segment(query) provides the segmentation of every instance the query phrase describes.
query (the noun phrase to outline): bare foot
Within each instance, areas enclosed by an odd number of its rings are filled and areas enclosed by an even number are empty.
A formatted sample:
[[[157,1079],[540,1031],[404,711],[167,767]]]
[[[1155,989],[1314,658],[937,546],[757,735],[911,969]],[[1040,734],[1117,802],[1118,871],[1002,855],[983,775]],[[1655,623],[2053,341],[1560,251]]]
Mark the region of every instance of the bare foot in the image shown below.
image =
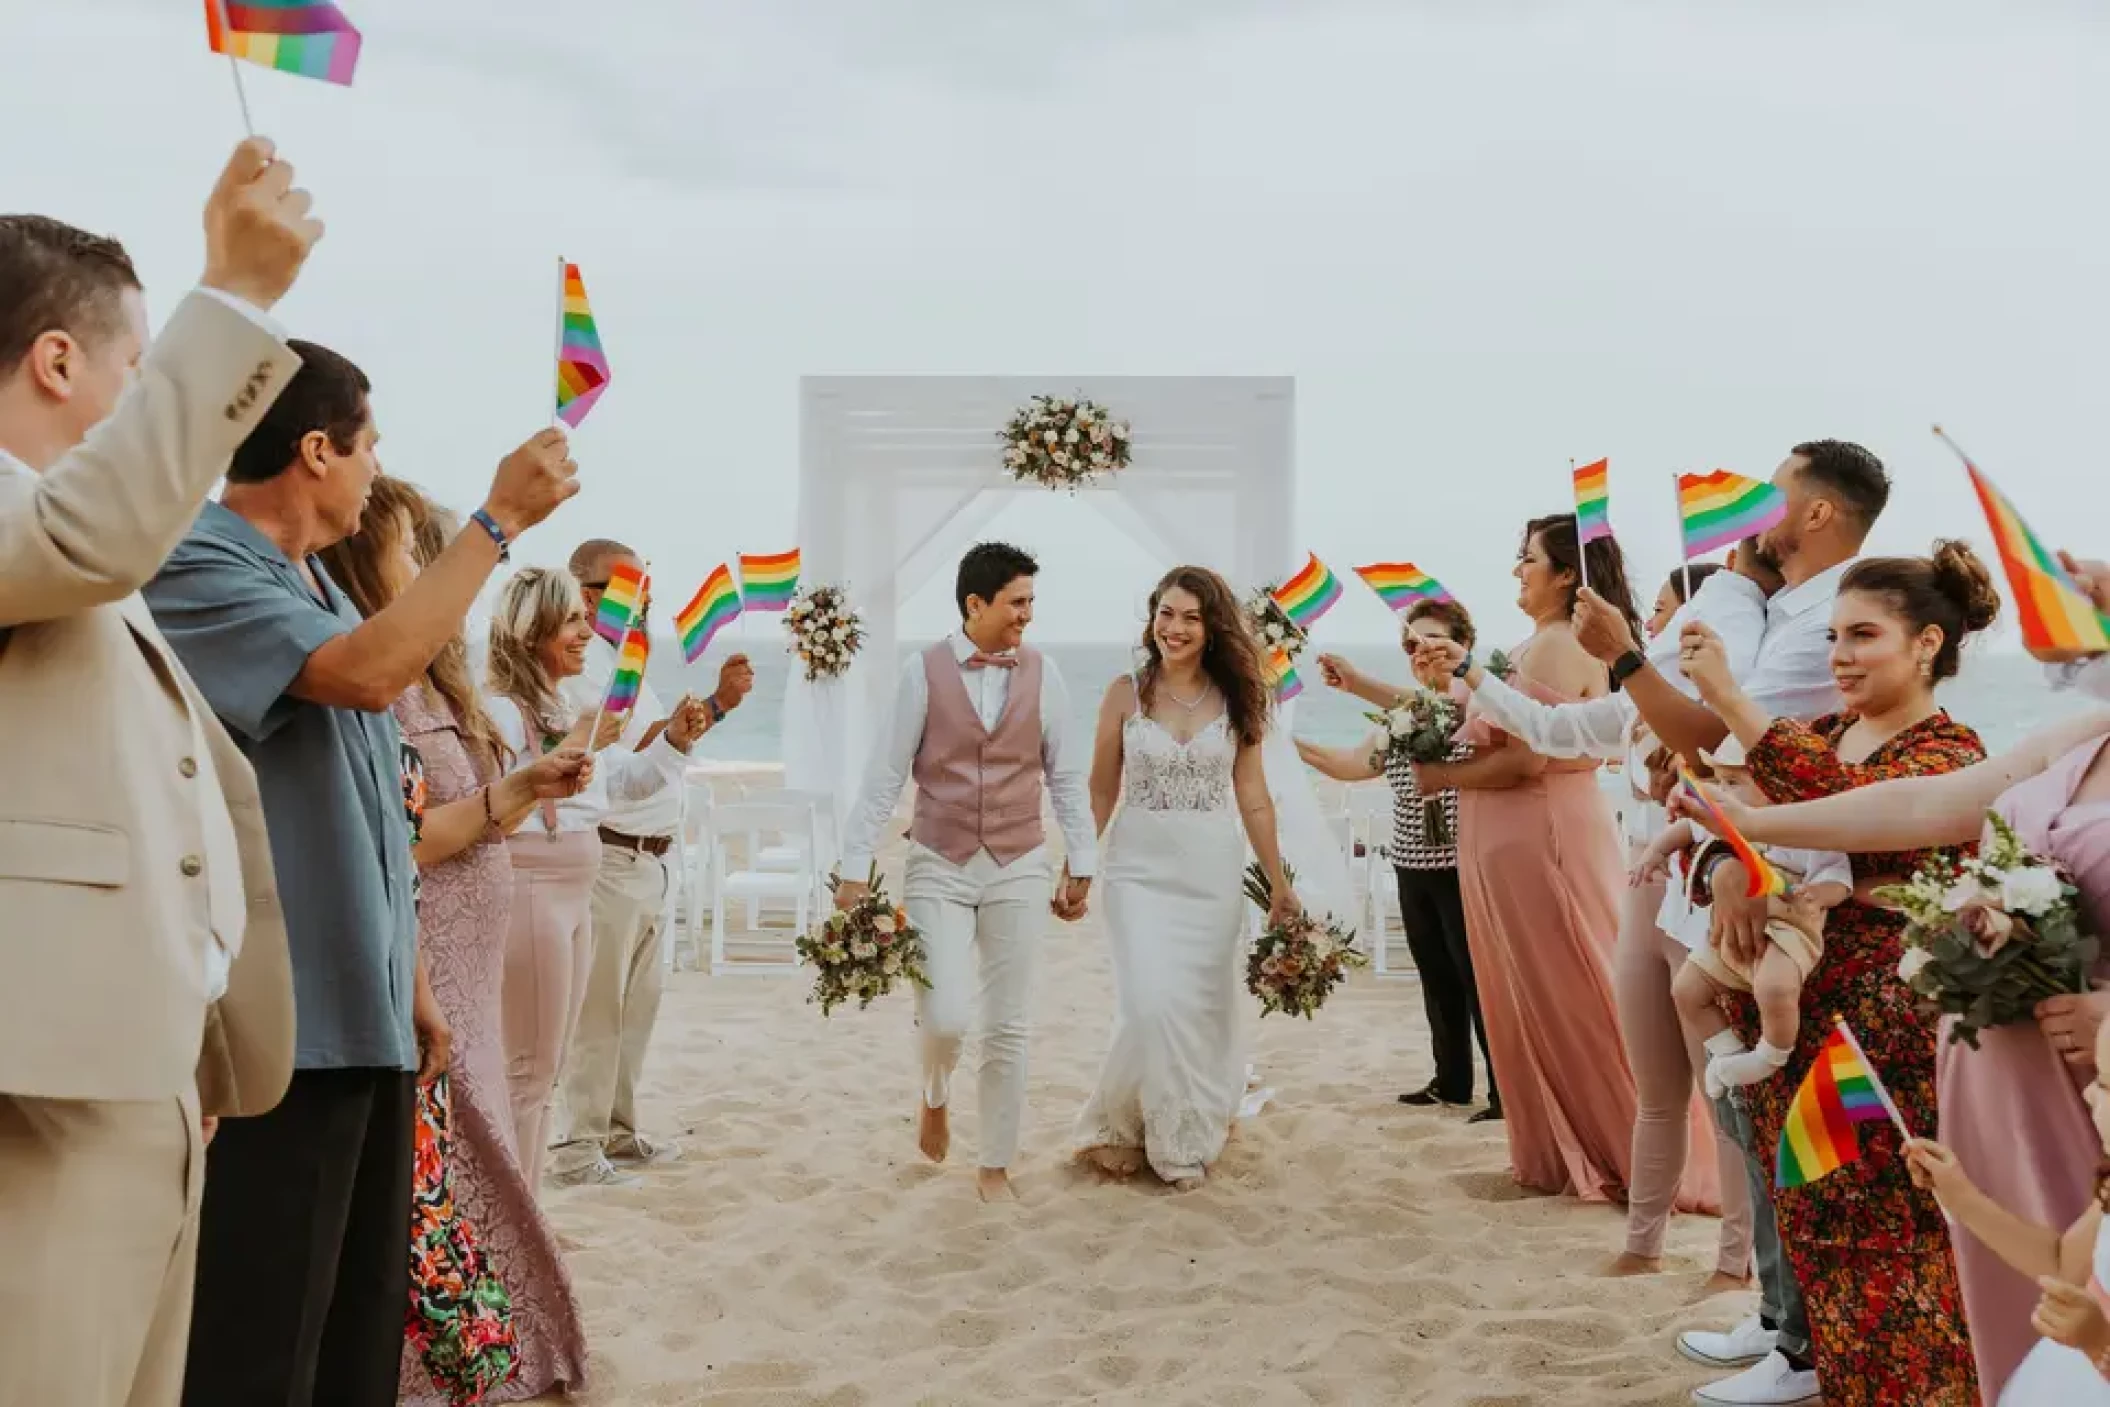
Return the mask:
[[[1659,1274],[1663,1271],[1661,1257],[1646,1257],[1631,1253],[1622,1253],[1602,1274],[1607,1277],[1620,1278]]]
[[[1138,1150],[1110,1147],[1098,1147],[1089,1150],[1085,1155],[1086,1161],[1103,1174],[1116,1179],[1127,1179],[1139,1172],[1142,1165],[1142,1158]]]
[[[1735,1291],[1747,1290],[1753,1287],[1754,1281],[1750,1276],[1737,1276],[1718,1270],[1711,1274],[1702,1287],[1701,1293],[1703,1297]]]
[[[977,1190],[981,1200],[986,1203],[997,1202],[1017,1202],[1017,1194],[1009,1179],[1007,1170],[999,1168],[980,1168],[977,1173]]]
[[[1177,1193],[1191,1193],[1202,1189],[1205,1185],[1205,1177],[1185,1177],[1173,1180],[1170,1184],[1172,1190]]]
[[[949,1153],[949,1115],[946,1107],[932,1108],[924,1104],[920,1112],[917,1145],[926,1158],[933,1162],[942,1163]]]

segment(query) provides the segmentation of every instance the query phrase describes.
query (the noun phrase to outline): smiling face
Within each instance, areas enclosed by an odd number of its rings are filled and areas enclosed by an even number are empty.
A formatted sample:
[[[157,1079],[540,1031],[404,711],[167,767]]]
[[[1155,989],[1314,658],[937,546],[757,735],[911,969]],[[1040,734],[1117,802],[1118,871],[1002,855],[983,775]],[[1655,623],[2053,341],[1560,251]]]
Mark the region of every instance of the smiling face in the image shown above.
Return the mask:
[[[541,643],[536,652],[537,661],[551,680],[577,676],[584,670],[588,648],[593,635],[588,614],[582,604],[568,612],[560,628]]]
[[[1845,709],[1864,716],[1894,710],[1921,692],[1932,691],[1927,669],[1941,642],[1941,630],[1931,626],[1917,632],[1884,595],[1870,592],[1846,591],[1839,594],[1833,610],[1830,664]]]
[[[1152,618],[1152,636],[1162,660],[1169,665],[1187,666],[1197,664],[1207,649],[1208,635],[1202,600],[1193,593],[1179,586],[1170,586],[1161,593]]]
[[[966,633],[980,649],[994,654],[1018,649],[1033,618],[1035,595],[1035,577],[1027,575],[1012,578],[991,601],[971,594],[967,599]]]
[[[1570,605],[1570,595],[1576,583],[1574,574],[1557,566],[1545,552],[1543,534],[1533,533],[1519,554],[1513,574],[1519,584],[1517,601],[1520,608],[1535,621],[1567,612]]]

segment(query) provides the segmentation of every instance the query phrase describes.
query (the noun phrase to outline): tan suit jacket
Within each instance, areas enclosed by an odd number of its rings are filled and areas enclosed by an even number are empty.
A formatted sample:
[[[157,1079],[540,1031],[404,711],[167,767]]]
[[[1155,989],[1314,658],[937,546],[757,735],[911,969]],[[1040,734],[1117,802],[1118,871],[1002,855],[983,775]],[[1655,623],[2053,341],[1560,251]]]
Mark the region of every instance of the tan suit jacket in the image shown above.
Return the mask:
[[[177,308],[115,412],[80,446],[40,475],[0,453],[0,1094],[81,1101],[177,1098],[196,1080],[204,1113],[247,1116],[271,1109],[287,1089],[293,1058],[293,1002],[286,937],[254,773],[164,642],[137,593],[182,537],[238,446],[298,369],[299,359],[261,323],[209,294],[193,293]],[[225,996],[207,1002],[207,959],[214,938],[234,957]]]

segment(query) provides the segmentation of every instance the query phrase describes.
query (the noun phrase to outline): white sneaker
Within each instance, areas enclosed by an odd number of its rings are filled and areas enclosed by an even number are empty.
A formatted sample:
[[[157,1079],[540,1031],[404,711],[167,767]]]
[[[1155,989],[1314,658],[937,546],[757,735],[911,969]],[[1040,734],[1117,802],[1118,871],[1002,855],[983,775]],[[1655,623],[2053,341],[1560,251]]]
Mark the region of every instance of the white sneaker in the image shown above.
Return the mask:
[[[1765,1327],[1759,1316],[1753,1314],[1726,1332],[1688,1331],[1678,1337],[1676,1347],[1681,1356],[1704,1366],[1720,1368],[1743,1368],[1760,1362],[1774,1351],[1778,1336],[1776,1331]]]
[[[1754,1366],[1734,1376],[1695,1391],[1693,1401],[1703,1407],[1819,1407],[1822,1401],[1817,1374],[1812,1370],[1797,1370],[1784,1356],[1775,1350]]]

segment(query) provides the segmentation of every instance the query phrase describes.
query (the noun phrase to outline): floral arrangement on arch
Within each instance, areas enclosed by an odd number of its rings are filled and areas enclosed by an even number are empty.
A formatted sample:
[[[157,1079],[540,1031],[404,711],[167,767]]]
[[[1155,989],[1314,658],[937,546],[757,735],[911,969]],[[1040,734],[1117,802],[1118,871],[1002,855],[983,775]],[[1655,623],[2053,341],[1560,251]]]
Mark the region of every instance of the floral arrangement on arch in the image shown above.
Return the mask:
[[[1075,489],[1093,479],[1125,469],[1131,460],[1129,424],[1114,418],[1104,407],[1084,398],[1039,395],[1015,412],[998,438],[1004,443],[1004,465],[1015,480],[1036,482],[1050,488]]]
[[[844,675],[865,641],[865,635],[860,616],[849,604],[844,589],[834,585],[815,585],[797,590],[786,611],[783,625],[790,639],[789,649],[802,662],[808,682]]]
[[[1280,583],[1272,581],[1251,593],[1244,602],[1245,615],[1265,659],[1280,653],[1293,664],[1309,648],[1309,632],[1290,617],[1275,595]]]
[[[2054,995],[2085,993],[2099,950],[2099,937],[2085,931],[2072,880],[2052,862],[2030,852],[2005,820],[1989,814],[1990,839],[1971,857],[1956,862],[1939,858],[1922,867],[1907,883],[1877,889],[1875,900],[1902,910],[1908,919],[1898,976],[1923,1000],[1957,1019],[1950,1036],[1977,1048],[1980,1030],[2032,1020],[2037,1002]]]

